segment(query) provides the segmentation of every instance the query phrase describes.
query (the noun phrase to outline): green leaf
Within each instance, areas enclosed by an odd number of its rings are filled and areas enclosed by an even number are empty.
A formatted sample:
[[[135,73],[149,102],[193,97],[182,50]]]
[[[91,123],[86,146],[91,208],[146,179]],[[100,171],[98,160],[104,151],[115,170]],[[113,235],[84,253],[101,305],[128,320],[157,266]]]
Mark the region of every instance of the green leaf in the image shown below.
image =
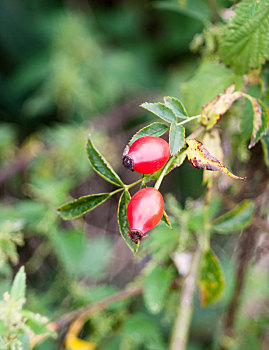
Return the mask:
[[[250,0],[243,0],[236,5],[235,14],[229,22],[220,39],[220,47],[219,52],[222,60],[225,63],[233,66],[235,71],[240,74],[248,73],[252,69],[258,68],[264,61],[269,59],[269,38],[268,34],[269,30],[269,5],[267,0],[256,1]]]
[[[99,194],[95,194],[81,197],[74,201],[67,203],[63,205],[57,209],[59,214],[63,219],[68,220],[72,219],[77,218],[90,211],[94,209],[99,205],[106,201],[111,195],[111,193],[103,193]]]
[[[162,1],[164,0],[160,1],[157,1],[155,6],[161,9],[163,9],[172,10],[180,13],[192,18],[200,20],[204,25],[205,20],[210,20],[210,11],[208,5],[204,2],[203,1],[191,0],[178,1],[169,0]]]
[[[139,244],[135,244],[128,236],[129,230],[128,232],[129,224],[127,216],[127,206],[131,198],[129,193],[126,189],[122,194],[119,201],[118,210],[118,223],[120,231],[121,234],[126,243],[135,255],[139,247]]]
[[[233,83],[236,83],[235,90],[240,90],[243,86],[243,80],[242,76],[236,75],[232,70],[217,62],[213,61],[204,61],[199,67],[199,68],[193,77],[187,82],[183,84],[181,89],[184,103],[188,111],[189,115],[193,115],[200,114],[203,106],[216,97],[217,94],[223,93],[224,89],[225,89]]]
[[[92,142],[89,136],[86,148],[89,160],[94,170],[102,177],[107,181],[110,182],[115,185],[120,187],[124,185],[122,181],[118,175],[113,169],[111,166],[104,158],[95,147]]]
[[[144,291],[143,295],[146,306],[151,313],[156,314],[160,312],[164,306],[169,289],[169,288],[174,276],[172,270],[166,267],[158,266],[153,269],[151,273],[145,277],[144,282]]]
[[[161,220],[171,229],[172,229],[172,225],[171,224],[168,216],[166,212],[164,210],[163,215]]]
[[[129,145],[130,145],[138,139],[145,136],[153,136],[158,137],[162,135],[166,132],[167,132],[169,128],[166,124],[158,122],[155,122],[139,130],[131,139],[129,143]]]
[[[199,279],[198,284],[200,294],[201,304],[202,306],[206,306],[216,301],[221,295],[224,288],[224,280],[222,272],[220,267],[219,262],[213,251],[209,250],[205,252],[205,253],[201,263],[201,267]]]
[[[26,276],[24,268],[24,266],[22,266],[17,273],[14,280],[12,285],[10,294],[10,298],[17,301],[22,299],[25,298],[26,280]]]
[[[251,141],[248,147],[248,148],[252,148],[260,139],[266,132],[269,126],[269,117],[267,108],[261,101],[254,98],[248,95],[245,95],[250,101],[252,103],[253,111],[253,126],[251,138]]]
[[[228,233],[237,231],[242,229],[248,226],[251,221],[252,217],[255,208],[253,202],[249,200],[245,200],[232,210],[226,213],[213,221],[213,228],[216,232],[221,233]]]
[[[261,139],[261,141],[264,154],[264,159],[265,163],[269,168],[269,128],[267,132]]]
[[[186,119],[188,116],[186,110],[181,101],[176,98],[167,96],[164,98],[165,105],[173,111],[176,116],[182,119]]]
[[[162,103],[149,103],[145,102],[140,106],[147,110],[153,113],[162,119],[169,123],[172,123],[177,121],[177,118],[173,111],[164,104]]]
[[[184,144],[185,138],[185,128],[181,125],[175,124],[177,123],[172,123],[170,127],[169,138],[169,144],[171,156],[173,156],[180,151],[180,150]]]

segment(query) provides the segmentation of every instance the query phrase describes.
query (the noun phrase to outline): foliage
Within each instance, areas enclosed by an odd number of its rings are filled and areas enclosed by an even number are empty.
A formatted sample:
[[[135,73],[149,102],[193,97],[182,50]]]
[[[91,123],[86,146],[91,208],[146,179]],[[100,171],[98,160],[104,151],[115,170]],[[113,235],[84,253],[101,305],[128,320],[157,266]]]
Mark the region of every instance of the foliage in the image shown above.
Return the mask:
[[[0,344],[2,349],[16,349],[21,350],[27,347],[30,338],[37,334],[46,333],[51,336],[55,335],[46,328],[47,318],[23,309],[23,306],[25,302],[25,298],[26,278],[23,266],[16,275],[11,288],[10,293],[6,292],[3,296],[3,299],[0,303],[0,309],[1,313],[0,320]]]
[[[193,276],[199,297],[189,298],[188,315],[180,320],[182,328],[191,330],[187,349],[221,348],[227,349],[262,348],[266,333],[267,316],[264,312],[267,299],[265,259],[267,243],[265,232],[268,214],[267,173],[269,148],[268,125],[269,90],[268,85],[268,6],[266,1],[243,0],[233,5],[226,1],[154,1],[151,6],[142,1],[82,2],[65,3],[30,0],[27,4],[16,0],[11,3],[5,1],[0,4],[1,95],[0,102],[1,123],[0,128],[0,291],[4,292],[0,307],[0,342],[8,342],[10,348],[58,349],[64,346],[76,349],[80,347],[104,349],[167,349],[179,314],[188,278]],[[146,186],[159,186],[166,202],[163,219],[140,244],[135,244],[128,235],[127,205],[135,191]],[[155,173],[140,177],[121,168],[121,155],[125,144],[130,145],[141,136],[161,136],[169,142],[171,156],[164,168]],[[230,302],[236,309],[231,334],[220,323],[221,315],[228,316]],[[60,325],[56,335],[47,328],[47,320],[38,314],[43,314],[53,321],[49,325]],[[69,329],[66,321],[71,311],[80,309],[78,313]],[[245,282],[242,290],[236,290],[242,265]],[[27,304],[25,298],[25,275],[22,264],[27,272]],[[244,237],[254,240],[246,250]],[[199,256],[199,264],[194,272],[194,256]],[[240,298],[240,309],[234,296],[238,291]],[[116,295],[128,295],[111,303]],[[133,287],[137,294],[129,294]],[[58,337],[65,332],[64,339]]]
[[[252,69],[258,69],[262,63],[269,59],[269,40],[267,35],[269,28],[269,21],[268,17],[269,11],[268,1],[260,1],[244,0],[236,6],[235,13],[231,20],[230,20],[227,28],[225,28],[220,40],[220,55],[223,61],[224,62],[233,66],[236,72],[240,74],[248,73]]]

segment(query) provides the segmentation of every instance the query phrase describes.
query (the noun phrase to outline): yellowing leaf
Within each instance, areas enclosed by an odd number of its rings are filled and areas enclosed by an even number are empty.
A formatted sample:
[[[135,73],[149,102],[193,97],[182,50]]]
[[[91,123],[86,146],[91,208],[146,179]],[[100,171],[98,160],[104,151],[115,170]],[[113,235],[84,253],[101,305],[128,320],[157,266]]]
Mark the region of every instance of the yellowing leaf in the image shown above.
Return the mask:
[[[236,100],[243,96],[243,95],[240,91],[234,92],[235,84],[232,84],[226,89],[224,94],[220,94],[217,96],[207,104],[203,106],[202,113],[201,113],[204,117],[203,124],[207,126],[207,129],[210,129],[214,127],[214,126],[223,114],[227,112],[227,111]]]
[[[239,177],[231,173],[226,166],[222,165],[221,162],[214,157],[204,148],[203,144],[195,139],[190,139],[192,140],[186,140],[186,141],[188,145],[187,153],[190,164],[199,169],[204,168],[208,170],[215,171],[219,171],[223,173],[224,174],[228,175],[232,178],[237,179],[245,179],[241,177]]]
[[[65,341],[65,345],[68,350],[92,350],[96,349],[96,344],[91,342],[87,342],[83,340],[78,338],[74,335],[72,334],[68,334],[66,337]]]

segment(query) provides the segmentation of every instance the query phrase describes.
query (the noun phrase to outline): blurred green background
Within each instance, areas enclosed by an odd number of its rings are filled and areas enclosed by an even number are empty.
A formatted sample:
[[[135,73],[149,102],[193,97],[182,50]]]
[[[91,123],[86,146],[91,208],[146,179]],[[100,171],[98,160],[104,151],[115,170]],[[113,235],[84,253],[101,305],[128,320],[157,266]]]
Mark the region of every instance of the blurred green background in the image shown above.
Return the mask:
[[[27,277],[27,308],[53,320],[71,310],[101,299],[124,287],[135,278],[148,262],[154,250],[154,237],[168,236],[165,245],[169,245],[170,231],[162,224],[152,234],[140,256],[134,258],[119,234],[116,217],[118,196],[79,220],[62,222],[55,209],[65,202],[86,194],[110,191],[114,188],[92,172],[86,156],[85,145],[89,132],[97,146],[127,184],[138,177],[126,171],[121,164],[122,151],[133,133],[152,119],[153,115],[139,108],[140,103],[159,101],[162,96],[169,95],[182,99],[191,114],[199,113],[200,107],[235,80],[233,73],[227,73],[228,69],[209,59],[200,73],[211,88],[202,93],[203,87],[193,77],[201,61],[200,56],[189,49],[194,36],[206,28],[210,20],[209,1],[182,1],[110,0],[1,0],[0,5],[0,179],[0,240],[9,250],[0,251],[0,295],[8,289],[15,273],[21,265],[25,265]],[[118,304],[93,316],[85,326],[81,334],[82,338],[97,343],[100,349],[167,349],[179,291],[175,290],[170,293],[162,313],[151,314],[145,306],[142,297]],[[214,238],[213,245],[226,275],[226,288],[224,297],[217,303],[205,309],[200,309],[197,297],[188,350],[199,350],[213,348],[223,311],[231,295],[234,272],[232,256],[237,235]],[[182,206],[203,194],[202,173],[185,163],[166,179],[161,189],[164,194],[171,192]],[[244,329],[246,344],[234,349],[260,349],[262,345],[259,335],[265,324],[263,317],[243,315],[238,327]],[[254,268],[249,274],[246,295],[263,296],[266,287]],[[60,349],[60,340],[48,339],[35,349]],[[232,1],[216,1],[218,9],[231,6]],[[237,150],[239,159],[247,159],[247,151]],[[220,80],[210,82],[214,68]],[[169,249],[154,257],[160,260],[169,253]],[[171,266],[172,275],[176,276],[176,269]]]

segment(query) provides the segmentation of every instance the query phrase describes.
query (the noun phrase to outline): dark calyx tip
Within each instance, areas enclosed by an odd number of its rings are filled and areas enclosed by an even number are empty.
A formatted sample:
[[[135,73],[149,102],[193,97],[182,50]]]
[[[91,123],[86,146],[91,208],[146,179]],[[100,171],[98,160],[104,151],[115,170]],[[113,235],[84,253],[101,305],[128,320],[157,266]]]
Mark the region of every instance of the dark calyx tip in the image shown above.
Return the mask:
[[[143,236],[143,234],[139,231],[130,231],[129,236],[132,241],[136,244],[137,244],[142,240]]]
[[[133,160],[130,156],[126,155],[125,155],[122,160],[123,165],[128,169],[133,171],[134,164]]]

